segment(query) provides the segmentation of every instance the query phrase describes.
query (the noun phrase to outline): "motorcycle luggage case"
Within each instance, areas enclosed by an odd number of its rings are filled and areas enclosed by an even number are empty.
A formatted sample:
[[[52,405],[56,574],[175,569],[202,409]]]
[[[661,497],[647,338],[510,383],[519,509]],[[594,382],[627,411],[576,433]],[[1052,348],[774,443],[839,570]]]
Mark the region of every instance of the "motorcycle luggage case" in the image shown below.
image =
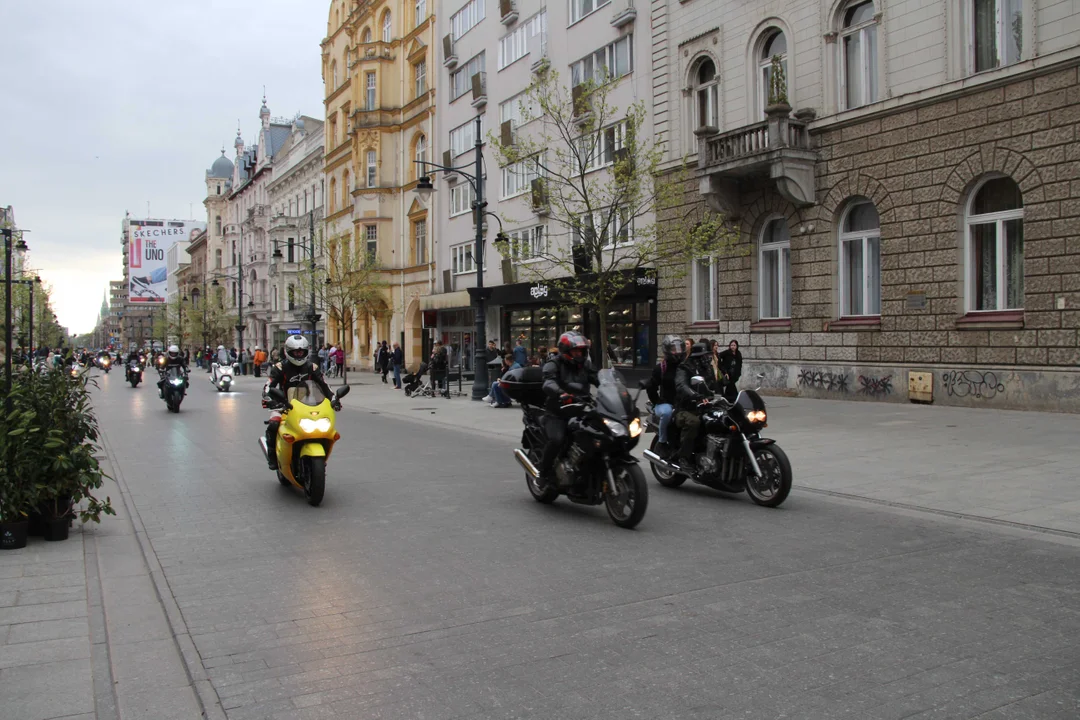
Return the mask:
[[[508,371],[499,381],[500,387],[511,399],[523,404],[541,406],[545,403],[546,399],[542,389],[543,381],[542,368],[531,366]]]

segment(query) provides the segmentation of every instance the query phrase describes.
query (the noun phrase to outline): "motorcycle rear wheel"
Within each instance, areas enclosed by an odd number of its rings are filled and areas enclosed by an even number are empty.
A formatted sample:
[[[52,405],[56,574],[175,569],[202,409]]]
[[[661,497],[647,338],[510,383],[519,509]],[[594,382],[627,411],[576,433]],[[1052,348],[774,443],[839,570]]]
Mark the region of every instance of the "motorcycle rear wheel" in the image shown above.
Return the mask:
[[[792,485],[792,472],[790,462],[783,450],[777,444],[770,444],[754,450],[754,455],[763,474],[762,478],[747,477],[745,483],[747,493],[754,502],[761,506],[774,508],[782,504],[790,492]]]
[[[139,384],[139,380],[135,378],[130,378],[130,383],[132,388],[136,388]]]
[[[644,517],[648,502],[648,487],[642,470],[638,464],[628,464],[610,468],[610,483],[607,491],[604,495],[605,506],[610,518],[617,526],[628,529],[635,527]]]
[[[686,480],[686,476],[665,470],[654,464],[650,463],[651,470],[656,480],[663,486],[669,488],[676,488],[681,486]],[[657,435],[650,446],[651,452],[656,452],[656,447],[660,443]]]
[[[306,492],[309,504],[316,508],[321,502],[323,498],[325,486],[325,458],[321,457],[309,457],[303,459],[302,463],[306,464]]]
[[[536,501],[545,504],[551,504],[557,499],[560,493],[557,487],[552,483],[546,483],[532,476],[526,471],[525,476],[526,482],[530,493]],[[537,467],[539,460],[535,452],[530,449],[528,452],[528,456],[531,462]]]

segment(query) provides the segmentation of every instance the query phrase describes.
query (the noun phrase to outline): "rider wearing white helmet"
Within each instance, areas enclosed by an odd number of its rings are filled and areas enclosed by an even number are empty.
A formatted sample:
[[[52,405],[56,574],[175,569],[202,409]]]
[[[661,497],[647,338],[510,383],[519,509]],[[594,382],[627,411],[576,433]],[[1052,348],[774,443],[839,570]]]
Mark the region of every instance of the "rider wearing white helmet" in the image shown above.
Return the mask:
[[[159,394],[163,395],[165,376],[169,368],[180,368],[186,383],[188,371],[188,367],[185,357],[180,351],[177,345],[173,344],[168,347],[165,357],[165,363],[158,368],[162,378],[158,382]]]
[[[314,382],[326,397],[331,399],[334,410],[341,410],[341,404],[335,397],[324,377],[318,363],[311,360],[308,340],[302,336],[293,335],[286,340],[284,350],[284,359],[272,365],[269,373],[270,377],[266,390],[276,387],[287,393],[290,388],[305,386],[309,380]],[[277,470],[275,446],[281,416],[275,415],[268,425],[266,435],[269,450],[268,459],[270,469]]]

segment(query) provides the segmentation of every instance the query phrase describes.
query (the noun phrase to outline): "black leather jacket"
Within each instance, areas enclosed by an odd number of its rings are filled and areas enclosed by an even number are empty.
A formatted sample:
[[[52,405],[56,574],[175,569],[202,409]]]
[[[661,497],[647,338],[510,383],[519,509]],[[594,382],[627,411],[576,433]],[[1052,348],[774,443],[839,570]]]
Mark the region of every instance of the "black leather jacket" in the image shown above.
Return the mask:
[[[681,363],[675,374],[676,397],[680,408],[688,409],[705,399],[711,398],[716,391],[717,383],[710,362],[701,362],[691,359]],[[699,374],[705,379],[707,392],[703,393],[691,387],[691,378]]]
[[[676,386],[676,377],[677,371],[682,362],[674,363],[663,361],[655,366],[646,391],[649,398],[654,405],[662,403],[675,404],[677,399]]]
[[[187,363],[183,355],[181,355],[175,359],[171,358],[167,355],[165,355],[165,364],[160,366],[160,370],[164,372],[171,368],[180,368],[186,372],[188,368]]]
[[[305,384],[309,380],[313,381],[321,390],[327,398],[333,399],[334,395],[327,383],[317,362],[309,361],[299,366],[290,362],[282,361],[272,365],[269,373],[270,377],[270,388],[278,387],[287,393],[288,389],[298,387]]]
[[[598,374],[587,361],[583,366],[568,362],[556,355],[543,366],[543,390],[547,398],[546,408],[550,411],[556,410],[560,407],[559,397],[563,394],[567,394],[581,396],[590,394],[590,385],[599,386]]]

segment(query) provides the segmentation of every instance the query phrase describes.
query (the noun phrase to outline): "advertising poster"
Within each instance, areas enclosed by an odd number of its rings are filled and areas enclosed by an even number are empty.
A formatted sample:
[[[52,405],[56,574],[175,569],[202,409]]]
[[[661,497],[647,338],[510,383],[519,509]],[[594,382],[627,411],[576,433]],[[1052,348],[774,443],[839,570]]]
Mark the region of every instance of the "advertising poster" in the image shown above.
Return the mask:
[[[166,257],[169,247],[178,240],[189,240],[194,230],[205,230],[206,222],[176,220],[129,220],[129,302],[153,304],[166,302],[168,277]]]

